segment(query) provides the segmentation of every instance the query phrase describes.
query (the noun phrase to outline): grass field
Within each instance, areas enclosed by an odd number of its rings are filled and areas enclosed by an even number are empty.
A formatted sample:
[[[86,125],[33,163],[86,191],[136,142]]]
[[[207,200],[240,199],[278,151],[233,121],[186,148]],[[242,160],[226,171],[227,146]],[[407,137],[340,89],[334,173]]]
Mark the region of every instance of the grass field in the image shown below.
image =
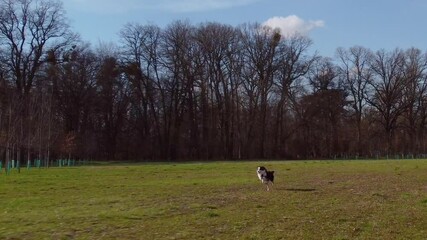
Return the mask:
[[[207,163],[118,165],[69,168],[36,169],[26,170],[6,176],[3,171],[0,175],[0,239],[427,239],[427,160],[400,160],[396,161],[329,161],[273,162],[221,162]],[[276,171],[276,181],[273,191],[267,193],[254,172],[259,164]]]

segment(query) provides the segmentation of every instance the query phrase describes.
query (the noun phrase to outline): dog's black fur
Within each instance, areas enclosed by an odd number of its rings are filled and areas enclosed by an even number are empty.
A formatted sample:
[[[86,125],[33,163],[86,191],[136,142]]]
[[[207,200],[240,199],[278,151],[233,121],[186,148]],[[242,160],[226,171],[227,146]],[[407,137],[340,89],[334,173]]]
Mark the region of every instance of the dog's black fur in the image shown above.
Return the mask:
[[[273,185],[274,183],[274,171],[269,171],[263,166],[259,166],[257,169],[257,173],[258,177],[261,181],[262,183],[266,184],[267,188],[267,191],[271,190],[270,189],[269,184]]]

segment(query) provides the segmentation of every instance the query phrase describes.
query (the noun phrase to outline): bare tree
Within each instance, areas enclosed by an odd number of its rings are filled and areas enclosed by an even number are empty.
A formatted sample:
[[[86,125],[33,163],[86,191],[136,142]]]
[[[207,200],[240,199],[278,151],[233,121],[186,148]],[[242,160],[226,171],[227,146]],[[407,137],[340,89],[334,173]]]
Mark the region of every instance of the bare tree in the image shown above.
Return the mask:
[[[54,51],[64,46],[77,37],[69,29],[64,13],[61,2],[54,0],[0,0],[0,49],[3,54],[1,58],[6,70],[10,76],[9,81],[13,84],[16,91],[17,101],[21,103],[13,106],[20,106],[19,108],[10,110],[19,112],[17,120],[14,124],[20,125],[14,132],[16,141],[16,158],[19,162],[24,151],[25,139],[30,139],[32,132],[30,128],[31,125],[29,116],[30,112],[30,93],[34,85],[35,80],[42,66],[46,59],[45,57],[48,49]]]
[[[28,94],[33,86],[33,82],[37,72],[43,62],[43,57],[47,49],[56,49],[64,46],[74,39],[75,35],[70,32],[61,2],[54,0],[22,0],[18,1],[14,0],[0,0],[0,47],[3,51],[8,53],[6,65],[13,75],[14,81],[17,89],[20,94]]]
[[[235,28],[225,25],[214,23],[202,24],[198,29],[195,37],[203,58],[205,77],[201,77],[200,88],[202,119],[203,154],[205,158],[211,158],[216,141],[215,135],[219,135],[220,145],[217,147],[218,153],[222,158],[228,159],[238,157],[238,148],[239,142],[236,141],[238,133],[237,97],[237,89],[239,85],[239,67],[237,58],[239,51],[239,36]]]
[[[407,146],[407,151],[413,154],[415,152],[421,147],[420,139],[423,139],[424,133],[424,127],[426,123],[426,118],[425,114],[426,110],[427,80],[426,76],[427,64],[427,55],[422,53],[420,49],[410,48],[405,53],[404,75],[405,81],[403,98],[406,108],[403,114],[404,120],[404,126],[408,134],[409,146]]]
[[[94,124],[91,118],[97,98],[96,92],[97,84],[97,75],[100,69],[97,57],[87,44],[81,44],[61,53],[58,57],[62,62],[55,63],[50,66],[50,75],[48,75],[49,81],[51,81],[53,92],[55,108],[58,119],[62,124],[62,140],[66,141],[66,136],[73,135],[80,154],[84,153],[88,144],[83,144],[82,137],[89,129]]]
[[[345,101],[345,93],[341,85],[337,76],[337,67],[333,64],[331,59],[327,58],[318,58],[311,69],[308,77],[310,84],[313,88],[313,92],[303,97],[301,101],[303,112],[303,120],[305,129],[304,133],[310,149],[309,156],[314,157],[326,157],[331,158],[335,154],[339,153],[342,148],[340,145],[340,132],[344,113]]]
[[[120,66],[114,56],[114,52],[111,52],[110,55],[103,56],[100,60],[102,62],[99,70],[97,74],[97,85],[99,98],[98,105],[98,109],[97,113],[101,115],[101,120],[100,118],[101,125],[103,149],[108,159],[117,159],[117,149],[119,141],[122,139],[122,132],[124,128],[126,116],[129,104],[129,87],[127,81],[122,76],[120,70]]]
[[[361,145],[364,138],[362,132],[362,122],[364,110],[367,104],[368,90],[368,84],[371,80],[373,74],[370,66],[370,62],[372,58],[372,54],[370,50],[359,46],[355,46],[348,49],[338,48],[337,51],[337,56],[340,63],[338,70],[339,76],[344,85],[344,87],[348,94],[348,98],[353,112],[357,130],[357,155],[363,154],[363,149],[366,149]]]
[[[242,39],[243,49],[242,53],[244,60],[244,66],[243,85],[246,92],[248,104],[248,123],[246,151],[250,151],[253,147],[253,138],[256,130],[259,134],[259,139],[257,157],[264,158],[266,153],[267,126],[270,125],[267,121],[268,105],[275,71],[277,70],[276,58],[277,56],[276,52],[281,39],[280,32],[267,27],[255,24],[243,26],[241,30],[243,35]]]
[[[369,83],[373,91],[368,101],[373,108],[378,111],[379,117],[377,119],[383,128],[386,136],[386,154],[391,154],[394,150],[393,142],[395,130],[398,126],[398,119],[407,108],[407,104],[403,99],[404,92],[406,81],[404,74],[405,58],[404,53],[401,49],[397,49],[391,52],[386,52],[385,50],[377,51],[374,55],[370,66],[373,72],[373,76]]]
[[[307,52],[313,41],[306,37],[296,35],[282,39],[278,47],[278,59],[277,57],[278,70],[274,78],[274,84],[277,92],[278,98],[276,114],[276,121],[274,135],[274,148],[277,156],[284,156],[289,155],[288,145],[287,141],[295,131],[297,127],[292,127],[291,118],[291,113],[297,105],[297,98],[301,82],[305,78],[317,57],[315,56],[310,56]]]
[[[200,58],[194,44],[194,28],[187,22],[177,21],[168,26],[162,34],[162,61],[167,71],[165,85],[166,90],[169,95],[166,112],[166,117],[168,123],[167,130],[167,140],[169,156],[173,159],[179,158],[181,153],[185,152],[190,156],[196,154],[200,147],[197,137],[197,130],[195,110],[197,106],[195,101],[197,74],[201,69],[201,63],[198,59]],[[190,143],[184,148],[182,143],[184,139],[182,135],[186,117],[190,123],[186,127],[189,133],[186,137]],[[180,150],[179,146],[183,147]]]
[[[157,154],[164,154],[166,151],[156,152],[156,148],[148,147],[153,141],[157,145],[165,147],[165,134],[167,122],[163,117],[163,122],[160,116],[160,109],[165,109],[165,103],[166,99],[165,90],[162,83],[161,61],[159,53],[160,49],[161,33],[160,28],[154,25],[127,24],[120,32],[121,40],[123,42],[122,53],[124,63],[126,67],[125,73],[130,81],[132,86],[132,96],[130,99],[136,111],[136,113],[131,122],[138,131],[142,142],[145,147],[145,152],[149,152],[147,157],[152,157]],[[156,105],[160,99],[161,104],[161,108]],[[158,93],[160,96],[158,101]]]

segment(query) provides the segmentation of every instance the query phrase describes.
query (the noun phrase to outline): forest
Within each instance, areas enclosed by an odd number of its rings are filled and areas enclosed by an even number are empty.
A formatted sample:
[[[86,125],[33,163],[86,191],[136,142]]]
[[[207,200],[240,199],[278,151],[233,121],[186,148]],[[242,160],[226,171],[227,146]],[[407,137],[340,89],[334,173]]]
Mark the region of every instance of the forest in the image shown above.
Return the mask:
[[[258,24],[243,23],[235,26],[214,22],[192,24],[187,21],[175,21],[164,27],[148,24],[130,23],[117,30],[121,41],[91,45],[72,31],[61,1],[25,0],[0,0],[0,159],[25,161],[37,158],[47,161],[59,157],[80,159],[158,161],[193,160],[285,159],[373,158],[392,156],[419,157],[427,153],[427,53],[417,48],[372,50],[361,46],[338,48],[333,58],[321,56],[312,48],[312,39],[303,35],[284,36],[277,30]]]

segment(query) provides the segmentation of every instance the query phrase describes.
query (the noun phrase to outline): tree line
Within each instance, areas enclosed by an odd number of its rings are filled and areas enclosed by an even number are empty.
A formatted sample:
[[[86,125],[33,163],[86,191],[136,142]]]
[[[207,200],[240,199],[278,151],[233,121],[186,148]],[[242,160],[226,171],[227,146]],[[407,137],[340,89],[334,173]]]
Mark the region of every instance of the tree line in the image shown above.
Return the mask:
[[[308,37],[296,35],[288,37],[281,35],[279,30],[256,24],[243,24],[237,27],[215,22],[203,23],[195,25],[185,21],[176,21],[163,28],[150,24],[127,23],[119,32],[120,41],[116,43],[102,43],[95,47],[81,40],[70,28],[61,2],[36,0],[0,0],[0,159],[15,159],[23,161],[36,158],[48,160],[57,157],[128,160],[253,159],[313,159],[351,156],[370,157],[393,155],[418,155],[426,153],[427,87],[426,80],[427,54],[416,48],[373,51],[364,47],[338,48],[334,58],[322,57],[312,51],[312,42]]]

